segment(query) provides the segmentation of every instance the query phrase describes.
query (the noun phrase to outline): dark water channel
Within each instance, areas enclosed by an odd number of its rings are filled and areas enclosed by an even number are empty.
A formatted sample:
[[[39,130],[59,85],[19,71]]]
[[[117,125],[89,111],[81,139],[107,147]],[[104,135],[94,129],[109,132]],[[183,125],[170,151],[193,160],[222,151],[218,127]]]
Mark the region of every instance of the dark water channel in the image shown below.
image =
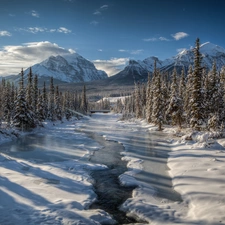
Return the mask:
[[[90,161],[93,163],[102,163],[108,166],[108,170],[102,170],[92,171],[91,174],[95,181],[94,185],[95,191],[98,197],[98,199],[95,203],[91,205],[90,209],[101,209],[107,212],[120,224],[124,224],[139,223],[133,218],[127,217],[125,212],[119,210],[119,206],[132,196],[132,192],[135,187],[127,187],[121,186],[120,182],[118,177],[126,171],[128,170],[126,166],[127,162],[121,160],[120,152],[125,151],[122,145],[116,142],[112,141],[105,141],[104,138],[96,134],[91,134],[92,138],[99,142],[103,147],[101,150],[96,151],[94,155],[91,157]]]

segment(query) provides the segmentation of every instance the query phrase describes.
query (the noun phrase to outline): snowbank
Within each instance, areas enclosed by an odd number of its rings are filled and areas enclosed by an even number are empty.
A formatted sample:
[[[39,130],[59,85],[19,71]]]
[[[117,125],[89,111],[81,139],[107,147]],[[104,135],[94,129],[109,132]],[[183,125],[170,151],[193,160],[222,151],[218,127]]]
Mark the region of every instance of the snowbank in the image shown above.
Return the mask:
[[[55,124],[45,124],[45,128],[38,128],[35,132],[42,132],[43,135],[49,135],[68,141],[75,138],[78,144],[74,146],[74,154],[78,155],[77,159],[54,161],[56,162],[36,163],[36,159],[26,160],[17,157],[13,157],[0,152],[0,218],[0,224],[16,224],[20,225],[29,224],[91,224],[95,225],[103,223],[110,224],[114,224],[115,222],[110,215],[102,210],[87,210],[92,203],[96,200],[96,195],[93,190],[92,179],[88,172],[92,170],[106,169],[106,165],[98,165],[89,163],[85,159],[91,154],[100,147],[97,143],[90,139],[85,134],[76,134],[74,131],[75,123],[67,122]],[[58,149],[53,145],[43,150],[38,150],[39,154],[44,154],[49,150],[56,155],[64,151],[68,154],[72,155],[72,150],[65,148]]]

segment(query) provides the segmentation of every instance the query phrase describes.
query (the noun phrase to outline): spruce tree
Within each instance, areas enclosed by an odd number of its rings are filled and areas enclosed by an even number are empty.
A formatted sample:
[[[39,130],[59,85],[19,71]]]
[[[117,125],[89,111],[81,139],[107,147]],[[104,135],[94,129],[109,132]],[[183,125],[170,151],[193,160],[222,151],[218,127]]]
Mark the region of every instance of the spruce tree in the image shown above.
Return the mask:
[[[181,127],[181,126],[183,118],[183,104],[182,100],[179,96],[178,92],[177,75],[175,67],[173,73],[173,77],[171,85],[171,92],[168,109],[166,113],[171,115],[172,119],[173,125],[178,125],[180,129]]]
[[[54,99],[54,104],[55,108],[54,111],[55,115],[58,120],[62,120],[62,111],[60,101],[59,89],[57,85],[56,88]]]
[[[193,86],[191,92],[191,98],[190,102],[191,106],[190,119],[190,123],[192,128],[197,130],[201,130],[201,126],[203,125],[204,119],[203,114],[204,116],[204,112],[202,104],[203,100],[202,89],[202,71],[201,62],[202,58],[199,48],[200,50],[200,42],[199,38],[197,38],[196,43],[196,45],[194,49],[194,62],[193,81]]]
[[[135,84],[135,110],[136,118],[141,118],[142,116],[141,101],[141,95],[140,88],[140,84],[138,83],[139,84]]]
[[[16,99],[15,106],[15,115],[13,119],[13,125],[23,130],[26,130],[30,128],[34,128],[36,125],[33,117],[33,113],[30,111],[26,101],[25,95],[24,84],[24,75],[23,70],[22,68],[21,73],[20,88]]]
[[[151,123],[152,121],[152,101],[153,93],[152,89],[151,80],[150,74],[149,73],[148,78],[146,93],[146,119],[148,123]]]
[[[155,125],[157,125],[159,130],[162,130],[163,116],[163,102],[161,88],[161,75],[159,71],[157,71],[155,75],[154,81],[153,94],[153,104],[152,119]]]
[[[36,113],[37,109],[38,95],[38,77],[39,76],[35,75],[33,81],[33,97],[32,104],[33,112]]]
[[[87,113],[88,107],[87,99],[86,94],[86,87],[84,84],[82,93],[81,108],[82,111],[85,115]]]
[[[50,80],[49,94],[48,103],[48,119],[51,119],[49,120],[53,121],[57,118],[55,118],[54,107],[55,109],[54,104],[54,90],[53,77],[51,77]]]

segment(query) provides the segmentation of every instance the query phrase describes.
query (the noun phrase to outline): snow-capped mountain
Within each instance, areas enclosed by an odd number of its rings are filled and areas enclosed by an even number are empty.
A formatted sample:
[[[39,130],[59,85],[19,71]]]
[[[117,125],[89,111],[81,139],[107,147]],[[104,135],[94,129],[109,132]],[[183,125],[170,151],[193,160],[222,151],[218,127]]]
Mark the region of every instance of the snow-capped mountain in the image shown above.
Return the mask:
[[[156,57],[149,57],[142,61],[140,60],[130,60],[128,65],[120,72],[111,78],[111,79],[115,80],[122,79],[126,78],[133,82],[140,80],[141,81],[145,81],[149,72],[153,72],[155,59],[156,60],[157,68],[163,71],[167,71],[172,72],[175,66],[179,73],[183,67],[187,71],[190,64],[193,65],[194,63],[194,52],[192,48],[188,50],[184,50],[175,56],[165,60],[160,60]],[[200,46],[200,51],[202,54],[202,64],[206,69],[211,70],[213,62],[215,61],[217,65],[217,69],[220,70],[225,63],[225,49],[217,45],[213,44],[208,41]]]
[[[60,81],[69,82],[71,83],[82,82],[97,80],[104,79],[108,77],[106,73],[104,71],[98,70],[95,67],[93,63],[87,60],[75,52],[74,54],[69,54],[61,56],[60,55],[56,56],[51,56],[47,59],[40,63],[36,64],[32,66],[32,70],[33,74],[37,74],[39,78],[48,77],[52,77]],[[29,72],[29,68],[24,71],[25,78],[28,76],[26,76]]]

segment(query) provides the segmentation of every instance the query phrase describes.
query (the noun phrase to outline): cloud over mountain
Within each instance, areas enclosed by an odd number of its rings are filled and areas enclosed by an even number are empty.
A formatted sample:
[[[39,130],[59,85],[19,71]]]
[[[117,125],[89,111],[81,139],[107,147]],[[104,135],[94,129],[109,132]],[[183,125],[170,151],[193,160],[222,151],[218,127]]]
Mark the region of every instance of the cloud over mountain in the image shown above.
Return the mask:
[[[44,41],[40,42],[35,42],[25,43],[22,45],[8,45],[3,47],[3,50],[0,51],[0,59],[1,57],[0,66],[0,75],[6,75],[15,74],[19,73],[22,67],[25,68],[32,66],[34,64],[38,63],[42,61],[50,56],[63,55],[70,53],[75,53],[75,51],[71,49],[66,49],[59,46],[55,43],[52,43],[47,41]]]

